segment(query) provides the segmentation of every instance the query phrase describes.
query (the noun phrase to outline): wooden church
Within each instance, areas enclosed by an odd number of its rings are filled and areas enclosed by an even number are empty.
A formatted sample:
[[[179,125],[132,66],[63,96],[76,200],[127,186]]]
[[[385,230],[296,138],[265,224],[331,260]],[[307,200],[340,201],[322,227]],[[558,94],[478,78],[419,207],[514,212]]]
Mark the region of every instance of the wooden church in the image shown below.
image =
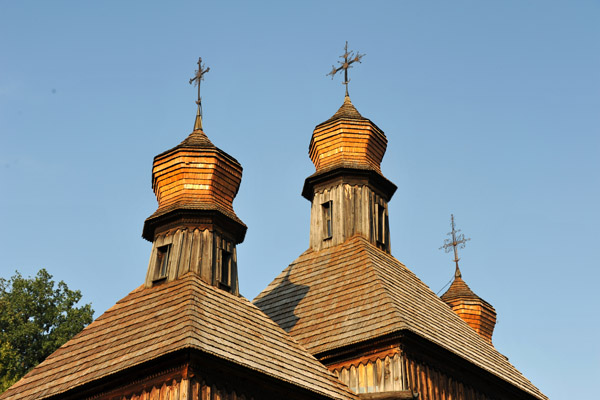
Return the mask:
[[[120,400],[359,399],[547,399],[490,343],[496,315],[494,308],[471,291],[458,270],[448,291],[440,298],[391,254],[387,206],[397,187],[383,176],[380,165],[388,143],[383,131],[356,110],[347,94],[341,107],[332,117],[315,127],[308,151],[317,171],[306,179],[302,195],[312,203],[309,247],[251,303],[239,294],[236,245],[243,241],[247,229],[231,207],[241,181],[242,167],[234,158],[212,144],[202,128],[200,95],[194,131],[177,146],[154,157],[151,182],[159,207],[144,223],[143,237],[153,243],[145,281],[1,395],[0,399],[111,399]],[[348,66],[361,57],[347,52],[340,70],[347,74]],[[196,84],[207,72],[199,60]]]

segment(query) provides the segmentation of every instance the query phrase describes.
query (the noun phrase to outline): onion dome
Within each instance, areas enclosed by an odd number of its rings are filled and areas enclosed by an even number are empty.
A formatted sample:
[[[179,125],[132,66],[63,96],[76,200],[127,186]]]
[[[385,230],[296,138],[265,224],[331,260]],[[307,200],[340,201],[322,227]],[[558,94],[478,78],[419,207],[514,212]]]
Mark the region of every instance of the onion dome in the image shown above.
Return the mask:
[[[449,305],[456,314],[468,324],[482,337],[490,344],[492,344],[492,336],[496,321],[496,312],[493,306],[475,294],[464,281],[461,276],[460,270],[457,270],[454,281],[449,288],[440,298]]]
[[[339,167],[374,170],[380,173],[380,165],[387,146],[387,139],[382,131],[372,122],[361,115],[353,105],[348,95],[346,95],[343,104],[335,114],[328,120],[316,126],[313,133],[309,147],[309,155],[316,168],[317,173]]]
[[[166,220],[176,220],[178,224],[192,215],[196,217],[200,214],[225,217],[220,219],[226,222],[240,244],[247,228],[234,212],[232,204],[241,183],[242,167],[237,160],[215,146],[208,138],[202,129],[201,120],[197,117],[194,131],[177,146],[156,156],[153,163],[152,178],[152,187],[158,201],[158,209],[145,222],[142,236],[152,242],[155,229],[167,223],[176,223]],[[207,224],[212,225],[215,219],[211,217]]]

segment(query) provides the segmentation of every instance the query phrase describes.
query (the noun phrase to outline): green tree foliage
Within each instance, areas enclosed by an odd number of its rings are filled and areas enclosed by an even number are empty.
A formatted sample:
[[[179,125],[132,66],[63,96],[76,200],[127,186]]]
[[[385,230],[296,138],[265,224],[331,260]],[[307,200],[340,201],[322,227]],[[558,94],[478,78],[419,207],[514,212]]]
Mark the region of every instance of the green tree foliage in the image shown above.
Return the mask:
[[[56,287],[51,275],[45,269],[41,269],[34,278],[23,278],[18,272],[8,280],[0,278],[0,394],[63,344],[80,331],[93,320],[93,310],[90,304],[76,307],[82,295],[79,290],[73,291],[61,280]]]

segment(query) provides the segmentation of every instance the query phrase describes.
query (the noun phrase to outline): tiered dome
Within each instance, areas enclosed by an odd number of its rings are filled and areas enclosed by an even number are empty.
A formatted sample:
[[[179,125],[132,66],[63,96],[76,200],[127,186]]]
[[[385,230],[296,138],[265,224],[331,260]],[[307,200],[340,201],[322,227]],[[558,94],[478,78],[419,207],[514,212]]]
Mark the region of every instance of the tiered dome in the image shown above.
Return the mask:
[[[349,96],[346,95],[343,105],[331,118],[317,126],[313,133],[309,147],[309,155],[316,168],[317,173],[340,167],[374,170],[380,172],[380,165],[387,146],[387,140],[383,132],[372,122],[368,119],[363,117],[356,109],[351,102]]]
[[[194,131],[183,141],[175,147],[154,157],[152,176],[152,186],[158,201],[159,206],[156,212],[146,220],[144,228],[143,237],[152,242],[155,227],[159,218],[171,213],[184,210],[210,210],[222,214],[243,226],[245,233],[245,226],[238,218],[233,209],[232,203],[237,193],[241,182],[242,168],[238,161],[212,144],[198,123]]]
[[[458,271],[453,282],[449,288],[440,298],[449,305],[456,314],[468,324],[481,336],[489,343],[492,344],[492,336],[496,321],[496,312],[493,306],[475,294],[464,281],[461,275]]]

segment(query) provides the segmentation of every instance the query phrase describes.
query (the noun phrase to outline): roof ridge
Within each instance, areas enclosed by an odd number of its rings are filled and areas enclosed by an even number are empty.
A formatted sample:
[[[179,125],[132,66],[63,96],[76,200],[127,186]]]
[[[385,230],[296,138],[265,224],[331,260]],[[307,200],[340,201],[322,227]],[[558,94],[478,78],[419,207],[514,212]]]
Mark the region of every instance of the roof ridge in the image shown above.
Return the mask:
[[[302,376],[309,378],[311,374],[318,373],[313,369],[317,364],[322,373],[329,377],[329,382],[334,383],[338,388],[343,390],[350,394],[353,394],[339,379],[324,366],[299,342],[291,335],[284,330],[261,310],[249,300],[243,296],[236,296],[224,291],[204,291],[207,296],[215,297],[214,302],[218,303],[216,297],[221,296],[230,297],[231,300],[241,305],[246,309],[250,308],[255,311],[261,320],[261,329],[264,324],[268,324],[279,334],[278,337],[270,336],[263,328],[259,333],[263,338],[270,337],[266,341],[275,344],[279,340],[291,342],[296,348],[292,347],[293,353],[303,367],[308,367],[311,371],[289,365],[283,361],[288,359],[282,355],[280,360],[282,365],[289,369],[293,369]],[[316,393],[318,392],[304,384],[301,384],[290,379],[272,374],[262,371],[262,372],[286,381],[294,385]],[[323,381],[312,382],[322,389],[321,393],[328,392],[330,397],[334,395]],[[233,357],[226,357],[222,354],[214,354],[234,362]],[[199,281],[197,286],[202,286],[205,282]],[[207,304],[203,300],[201,303],[203,307]],[[248,364],[243,364],[250,368],[255,369]],[[252,341],[245,337],[243,341]],[[244,329],[251,330],[250,326]],[[256,358],[254,362],[259,363]],[[206,352],[206,348],[201,350]]]
[[[373,254],[370,253],[367,249],[363,247],[363,250],[371,260],[370,270],[373,270],[375,275],[377,279],[383,287],[383,289],[387,294],[394,310],[397,315],[397,317],[400,321],[400,325],[410,326],[404,319],[397,303],[393,299],[393,295],[388,287],[387,283],[381,275],[377,268],[372,267],[375,263],[372,259]],[[371,246],[385,254],[387,254],[380,249],[376,247],[365,238],[359,235],[358,239],[365,244]]]

